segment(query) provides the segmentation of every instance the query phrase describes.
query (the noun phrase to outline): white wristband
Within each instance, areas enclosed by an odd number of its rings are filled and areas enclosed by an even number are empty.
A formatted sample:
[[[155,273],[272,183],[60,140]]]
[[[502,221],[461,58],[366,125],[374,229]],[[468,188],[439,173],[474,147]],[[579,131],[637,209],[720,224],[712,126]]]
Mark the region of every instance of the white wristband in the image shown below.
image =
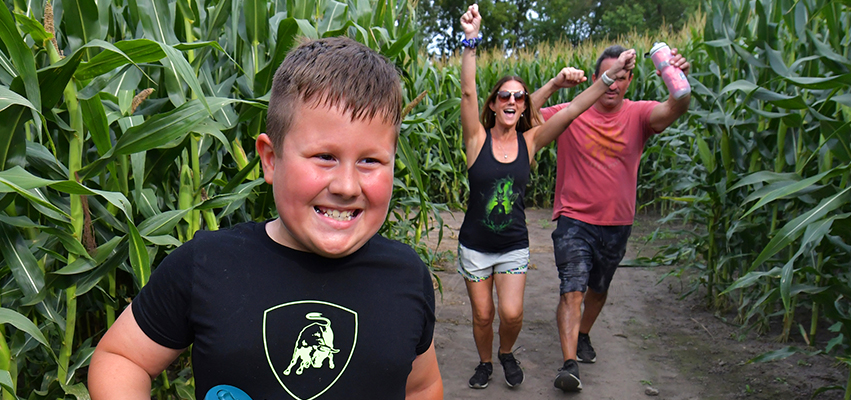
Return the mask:
[[[606,71],[604,71],[603,74],[601,74],[600,78],[605,85],[607,86],[611,86],[615,81],[615,80],[611,78],[607,75]]]

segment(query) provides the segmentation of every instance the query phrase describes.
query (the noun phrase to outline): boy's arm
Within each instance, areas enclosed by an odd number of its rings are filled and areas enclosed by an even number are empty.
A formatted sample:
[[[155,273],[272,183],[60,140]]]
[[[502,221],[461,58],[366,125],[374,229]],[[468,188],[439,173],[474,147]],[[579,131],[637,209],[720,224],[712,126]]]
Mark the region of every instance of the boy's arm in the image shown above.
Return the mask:
[[[158,375],[180,355],[183,350],[176,350],[162,346],[153,341],[141,330],[132,313],[132,307],[128,306],[106,333],[98,344],[92,357],[88,374],[88,388],[93,400],[104,399],[139,399],[150,400],[152,379]]]
[[[428,350],[416,358],[413,363],[411,372],[408,377],[406,388],[406,400],[438,400],[443,399],[443,385],[438,366],[434,344],[433,341]]]
[[[655,132],[662,132],[689,109],[690,101],[690,93],[676,100],[673,96],[669,96],[668,100],[655,106],[650,115],[649,122],[651,129]],[[680,68],[687,77],[690,69],[690,64],[682,55],[678,54],[678,50],[675,48],[670,51],[674,57],[670,60],[671,65]],[[656,75],[660,75],[659,70]]]

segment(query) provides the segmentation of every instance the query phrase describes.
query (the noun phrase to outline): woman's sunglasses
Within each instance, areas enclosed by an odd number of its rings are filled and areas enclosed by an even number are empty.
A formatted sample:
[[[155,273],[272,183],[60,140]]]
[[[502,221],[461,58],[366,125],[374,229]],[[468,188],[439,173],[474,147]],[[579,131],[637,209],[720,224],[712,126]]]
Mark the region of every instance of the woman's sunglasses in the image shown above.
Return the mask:
[[[510,91],[497,91],[497,97],[503,101],[507,101],[513,94],[515,101],[519,102],[524,100],[527,93],[521,90],[521,91],[512,92]]]

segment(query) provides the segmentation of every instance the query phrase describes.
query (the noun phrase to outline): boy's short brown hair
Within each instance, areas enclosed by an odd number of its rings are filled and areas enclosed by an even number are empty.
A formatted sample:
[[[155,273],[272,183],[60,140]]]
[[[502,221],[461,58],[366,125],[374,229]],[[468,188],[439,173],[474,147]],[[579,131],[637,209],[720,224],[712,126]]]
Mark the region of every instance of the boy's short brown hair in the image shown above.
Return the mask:
[[[298,111],[300,105],[336,107],[351,113],[352,120],[369,120],[377,117],[395,125],[398,131],[401,121],[402,97],[399,73],[395,65],[373,50],[347,37],[333,37],[316,40],[305,40],[288,54],[274,75],[266,122],[266,132],[276,149],[280,149],[284,139],[292,124],[294,113]]]

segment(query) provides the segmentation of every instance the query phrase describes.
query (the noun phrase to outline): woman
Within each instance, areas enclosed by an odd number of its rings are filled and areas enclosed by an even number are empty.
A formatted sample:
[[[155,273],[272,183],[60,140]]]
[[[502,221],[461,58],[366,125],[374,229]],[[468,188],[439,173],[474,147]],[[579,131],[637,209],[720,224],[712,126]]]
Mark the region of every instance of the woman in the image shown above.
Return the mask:
[[[507,76],[498,81],[485,102],[485,106],[480,116],[475,78],[475,51],[482,19],[475,3],[460,17],[464,34],[461,76],[461,122],[467,162],[470,196],[466,213],[459,235],[459,272],[465,279],[473,315],[473,333],[480,360],[469,382],[470,388],[486,388],[493,370],[492,358],[494,306],[493,289],[495,285],[499,303],[498,310],[500,318],[498,359],[502,365],[508,387],[515,387],[523,382],[524,374],[511,351],[522,327],[525,278],[529,257],[529,247],[523,198],[530,173],[531,162],[538,151],[551,142],[580,114],[592,105],[616,79],[623,77],[635,64],[635,50],[625,51],[615,64],[592,85],[541,126],[540,111],[529,106],[528,87],[519,77]],[[572,87],[586,80],[583,70],[564,68],[555,79],[557,87]]]

